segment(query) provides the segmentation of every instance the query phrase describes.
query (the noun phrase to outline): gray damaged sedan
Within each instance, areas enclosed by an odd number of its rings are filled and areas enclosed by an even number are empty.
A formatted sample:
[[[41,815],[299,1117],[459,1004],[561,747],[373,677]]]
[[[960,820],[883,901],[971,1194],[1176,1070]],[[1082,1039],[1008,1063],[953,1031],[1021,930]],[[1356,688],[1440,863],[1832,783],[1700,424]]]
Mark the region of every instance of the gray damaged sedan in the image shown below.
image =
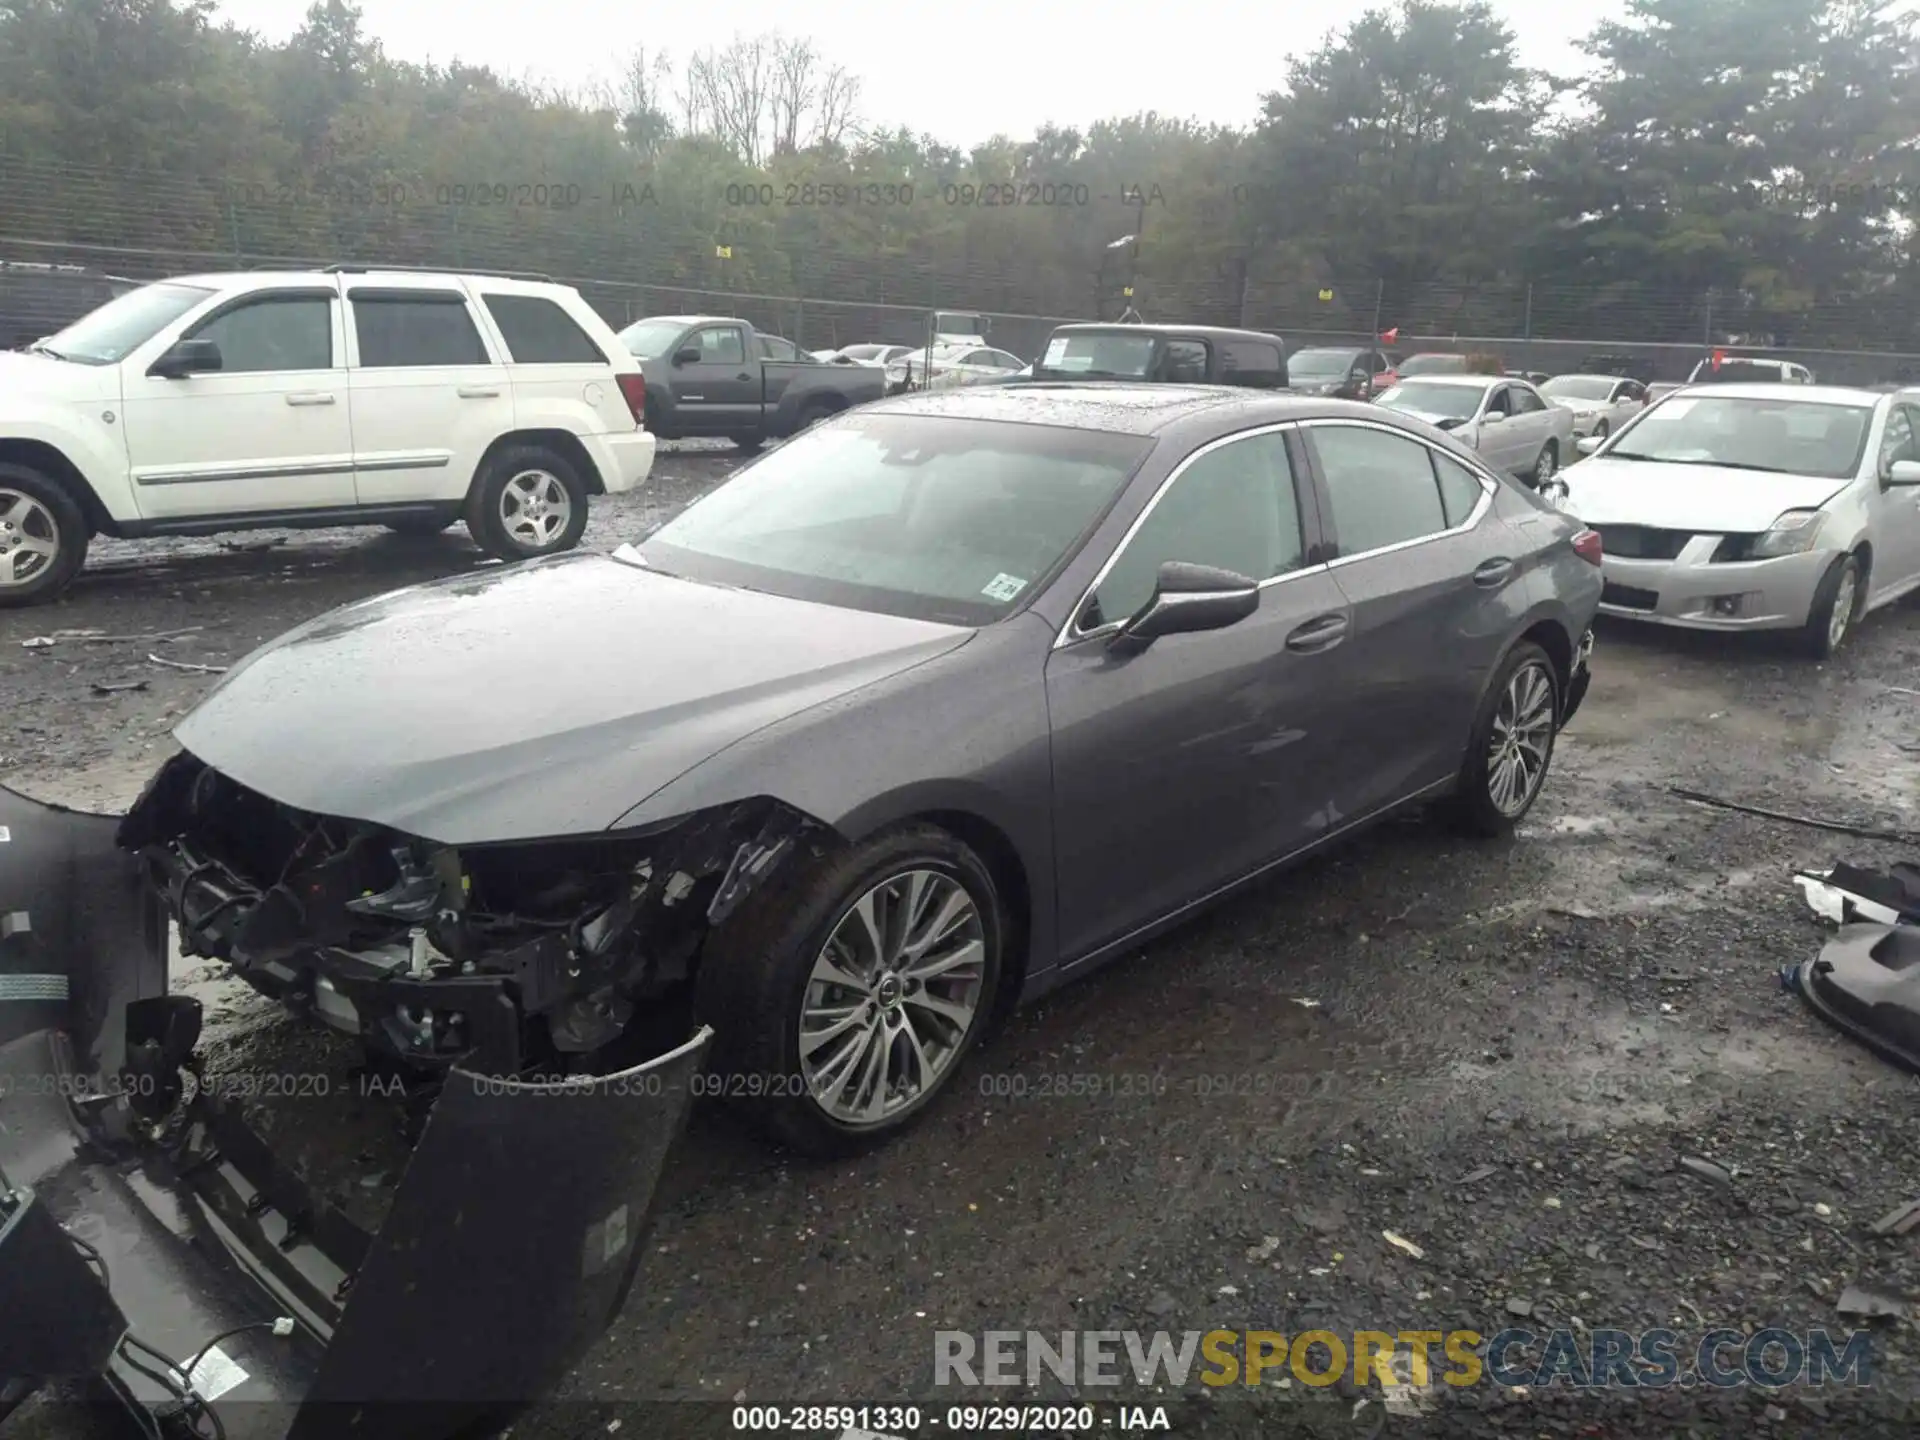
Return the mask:
[[[1559,730],[1582,700],[1601,585],[1599,538],[1434,429],[1366,404],[1209,388],[1060,384],[902,397],[829,421],[750,465],[639,544],[420,586],[333,611],[264,647],[228,674],[176,731],[185,751],[165,764],[119,830],[193,955],[220,958],[253,985],[362,1040],[371,1058],[409,1071],[548,1077],[615,1070],[682,1000],[714,1031],[714,1064],[781,1140],[813,1152],[843,1152],[898,1130],[926,1109],[995,1014],[1121,954],[1233,889],[1407,805],[1438,800],[1469,832],[1507,834],[1540,794]]]

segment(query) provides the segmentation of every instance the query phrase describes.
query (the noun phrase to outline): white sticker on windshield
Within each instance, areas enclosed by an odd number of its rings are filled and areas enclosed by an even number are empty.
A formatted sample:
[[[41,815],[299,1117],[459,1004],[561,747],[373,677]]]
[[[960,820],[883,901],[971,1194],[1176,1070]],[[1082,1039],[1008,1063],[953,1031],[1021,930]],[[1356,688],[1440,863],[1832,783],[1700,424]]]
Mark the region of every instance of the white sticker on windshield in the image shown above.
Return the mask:
[[[1003,602],[1012,600],[1026,587],[1027,581],[1001,572],[980,593],[992,600]]]
[[[1048,344],[1043,363],[1046,368],[1057,368],[1065,356],[1066,350],[1069,343],[1067,337],[1054,337]]]
[[[1652,412],[1650,419],[1675,419],[1684,418],[1697,403],[1695,398],[1675,398],[1667,401]]]

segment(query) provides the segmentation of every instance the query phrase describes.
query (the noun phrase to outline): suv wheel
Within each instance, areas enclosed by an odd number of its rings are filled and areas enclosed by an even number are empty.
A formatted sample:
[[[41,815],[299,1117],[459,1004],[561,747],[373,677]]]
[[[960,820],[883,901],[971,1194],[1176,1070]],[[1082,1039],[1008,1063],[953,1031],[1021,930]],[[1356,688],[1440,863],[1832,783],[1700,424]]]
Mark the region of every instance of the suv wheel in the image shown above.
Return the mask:
[[[1550,657],[1536,643],[1522,642],[1509,653],[1484,699],[1449,807],[1453,821],[1469,834],[1499,839],[1511,834],[1536,801],[1550,767],[1561,714],[1561,681]]]
[[[588,498],[586,487],[570,463],[560,455],[536,446],[513,446],[495,455],[472,493],[466,518],[471,534],[486,553],[512,562],[569,550],[578,544],[587,522]]]
[[[37,470],[0,462],[0,607],[24,606],[52,598],[67,587],[83,565],[90,540],[89,528],[79,506],[63,486]]]
[[[792,873],[776,879],[708,938],[697,982],[697,1009],[718,1031],[716,1064],[762,1128],[800,1152],[822,1156],[852,1154],[886,1140],[910,1125],[948,1084],[987,1024],[996,997],[1008,927],[992,876],[978,856],[950,833],[930,825],[910,825],[840,852],[792,861]]]

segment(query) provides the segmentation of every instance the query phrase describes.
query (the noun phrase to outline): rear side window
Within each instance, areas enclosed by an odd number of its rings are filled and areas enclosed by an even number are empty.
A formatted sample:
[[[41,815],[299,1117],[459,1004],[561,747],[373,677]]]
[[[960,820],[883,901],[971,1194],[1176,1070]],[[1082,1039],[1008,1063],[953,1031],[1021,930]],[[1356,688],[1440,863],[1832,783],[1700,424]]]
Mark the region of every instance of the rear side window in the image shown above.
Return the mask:
[[[483,300],[505,342],[511,362],[519,364],[606,364],[608,358],[563,308],[553,301],[539,296],[489,295]]]
[[[1160,366],[1160,380],[1169,383],[1205,383],[1208,372],[1208,348],[1204,342],[1189,340],[1171,340],[1166,343]]]
[[[762,358],[775,361],[796,361],[800,358],[797,347],[791,342],[779,337],[760,334],[759,339]]]
[[[1229,341],[1221,345],[1221,379],[1225,384],[1253,387],[1277,386],[1282,383],[1285,373],[1279,349],[1275,346],[1241,341]]]
[[[361,368],[385,368],[483,365],[491,363],[478,331],[462,299],[374,295],[355,295],[352,300]]]
[[[1322,425],[1308,431],[1322,468],[1341,556],[1351,556],[1438,534],[1450,528],[1429,449],[1416,441],[1370,428]]]
[[[1429,451],[1438,478],[1447,525],[1451,528],[1462,525],[1480,502],[1484,493],[1481,483],[1464,465],[1436,451]]]

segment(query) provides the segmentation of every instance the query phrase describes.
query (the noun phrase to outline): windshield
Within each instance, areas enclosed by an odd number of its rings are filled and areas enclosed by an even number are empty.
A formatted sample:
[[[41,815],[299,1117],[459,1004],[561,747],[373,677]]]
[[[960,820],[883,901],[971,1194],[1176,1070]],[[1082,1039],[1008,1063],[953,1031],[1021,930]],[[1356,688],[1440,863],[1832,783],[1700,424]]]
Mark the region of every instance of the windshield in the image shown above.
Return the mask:
[[[215,292],[209,289],[167,282],[143,286],[110,301],[34,348],[62,359],[93,365],[115,364]]]
[[[1079,333],[1051,336],[1043,358],[1034,366],[1035,373],[1049,372],[1065,375],[1123,379],[1146,379],[1152,371],[1157,343],[1155,337],[1121,333]]]
[[[1396,385],[1378,398],[1378,404],[1420,416],[1462,420],[1470,419],[1477,413],[1484,391],[1481,387],[1462,384],[1445,384],[1412,382]]]
[[[673,344],[688,328],[683,321],[663,319],[642,319],[619,332],[617,337],[631,354],[640,359],[656,359],[665,357]]]
[[[860,415],[809,430],[750,465],[651,535],[639,549],[649,565],[672,574],[812,601],[960,625],[987,625],[1030,597],[1079,546],[1153,445],[1149,438],[1048,426],[946,417]]]
[[[1467,357],[1452,355],[1420,355],[1410,357],[1398,367],[1398,373],[1403,376],[1416,376],[1426,374],[1461,374],[1468,373]]]
[[[1343,375],[1348,372],[1357,356],[1357,352],[1342,350],[1309,349],[1297,352],[1288,358],[1287,364],[1289,376],[1324,376]]]
[[[1696,392],[1674,397],[1645,412],[1639,422],[1622,431],[1618,444],[1605,452],[1610,458],[1687,465],[1706,465],[1839,480],[1850,478],[1858,471],[1872,414],[1870,407],[1701,395]]]
[[[1609,377],[1602,377],[1569,375],[1551,378],[1539,387],[1545,396],[1604,401],[1610,398],[1617,382]]]

